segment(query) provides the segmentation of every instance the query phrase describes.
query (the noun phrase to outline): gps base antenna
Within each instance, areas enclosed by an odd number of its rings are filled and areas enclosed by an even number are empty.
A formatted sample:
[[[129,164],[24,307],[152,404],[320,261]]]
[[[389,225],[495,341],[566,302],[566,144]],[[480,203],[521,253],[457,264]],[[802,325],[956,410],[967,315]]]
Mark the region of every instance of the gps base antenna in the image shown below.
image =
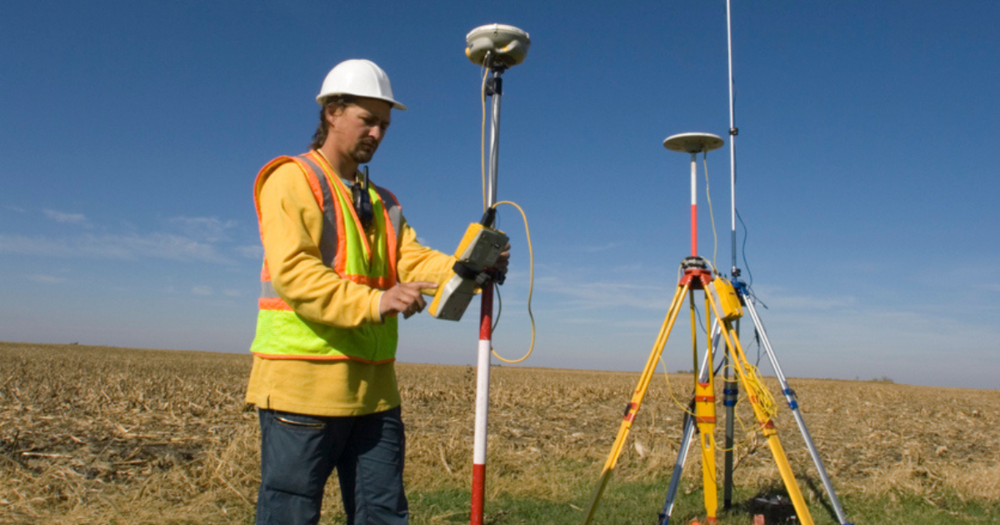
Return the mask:
[[[530,43],[529,34],[515,27],[499,24],[488,24],[474,29],[467,34],[465,54],[472,62],[489,70],[491,76],[487,81],[483,97],[489,96],[492,103],[490,157],[484,204],[487,212],[497,204],[496,194],[499,151],[499,132],[502,89],[501,76],[505,70],[520,63],[525,59]],[[473,471],[470,518],[471,525],[482,525],[484,516],[485,470],[487,451],[490,363],[492,344],[493,300],[493,285],[483,287],[481,297],[480,333],[478,349]],[[484,224],[489,228],[494,224]]]
[[[663,144],[668,150],[691,154],[691,176],[692,254],[681,262],[682,273],[668,311],[631,399],[625,408],[619,430],[584,518],[583,525],[589,525],[608,481],[617,463],[679,313],[686,303],[690,312],[692,355],[695,366],[693,398],[686,412],[684,436],[666,501],[658,521],[659,525],[669,524],[685,455],[696,431],[700,442],[704,499],[708,524],[716,523],[718,507],[715,460],[717,446],[714,437],[716,422],[713,351],[721,335],[733,367],[745,389],[759,430],[765,438],[800,523],[804,525],[813,525],[813,521],[778,436],[774,421],[777,406],[755,367],[749,362],[732,324],[743,315],[740,297],[732,285],[717,273],[710,263],[697,254],[697,225],[696,156],[723,147],[724,141],[720,137],[705,133],[686,133],[668,137]],[[704,295],[706,326],[711,327],[707,339],[703,363],[698,370],[698,315],[695,302],[697,295]]]
[[[669,137],[664,140],[664,148],[673,151],[690,153],[691,159],[690,179],[691,183],[691,257],[697,257],[697,153],[705,153],[720,148],[725,141],[716,135],[705,133],[684,133]]]

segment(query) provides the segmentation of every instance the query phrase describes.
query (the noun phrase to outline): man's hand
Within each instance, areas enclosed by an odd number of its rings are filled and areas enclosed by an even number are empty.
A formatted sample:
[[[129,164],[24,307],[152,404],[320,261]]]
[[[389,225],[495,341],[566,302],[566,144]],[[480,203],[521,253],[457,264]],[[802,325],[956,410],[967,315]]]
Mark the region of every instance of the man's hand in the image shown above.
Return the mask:
[[[404,318],[408,318],[414,314],[423,311],[426,302],[421,294],[420,289],[435,290],[438,284],[431,282],[417,281],[408,283],[400,283],[384,292],[380,300],[379,310],[383,318],[390,314],[397,313],[403,314]]]
[[[497,260],[493,266],[490,270],[494,270],[504,275],[506,274],[508,267],[510,254],[509,251],[512,246],[508,243],[505,247],[503,251],[499,256]]]

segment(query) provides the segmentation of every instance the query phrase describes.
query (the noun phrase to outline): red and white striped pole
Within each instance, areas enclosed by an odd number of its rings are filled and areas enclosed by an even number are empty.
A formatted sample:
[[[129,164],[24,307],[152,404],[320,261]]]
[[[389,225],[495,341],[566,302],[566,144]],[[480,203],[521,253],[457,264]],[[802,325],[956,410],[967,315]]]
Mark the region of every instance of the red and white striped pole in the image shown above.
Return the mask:
[[[492,347],[491,339],[493,304],[493,288],[491,284],[482,289],[481,300],[480,335],[478,351],[477,380],[472,488],[470,521],[471,525],[482,525],[484,513],[486,457],[487,451],[490,369],[490,359]]]
[[[697,153],[693,152],[691,154],[691,257],[697,257],[697,163],[696,161]]]
[[[483,287],[481,296],[480,333],[478,348],[476,404],[472,486],[470,520],[471,525],[482,525],[484,513],[485,485],[485,477],[487,450],[490,374],[490,364],[492,345],[493,284],[490,283]],[[502,67],[491,68],[492,77],[487,85],[492,100],[490,161],[486,192],[487,209],[494,207],[497,201],[496,195],[498,166],[500,111],[502,91]]]

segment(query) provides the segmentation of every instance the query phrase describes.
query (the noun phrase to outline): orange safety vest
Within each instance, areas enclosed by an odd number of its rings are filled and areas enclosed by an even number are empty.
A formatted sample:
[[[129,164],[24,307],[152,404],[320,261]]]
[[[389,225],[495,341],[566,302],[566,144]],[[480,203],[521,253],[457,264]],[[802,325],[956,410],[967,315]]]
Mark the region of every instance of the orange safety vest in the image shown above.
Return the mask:
[[[279,166],[288,162],[296,162],[307,179],[324,218],[319,248],[323,262],[342,278],[377,289],[387,290],[397,283],[397,237],[402,221],[401,209],[395,196],[386,189],[369,184],[369,196],[372,202],[375,246],[371,246],[354,209],[351,192],[323,158],[314,150],[301,156],[276,158],[262,168],[256,179],[254,196],[259,223],[261,219],[259,192],[265,180]],[[265,258],[261,274],[261,292],[256,335],[250,351],[264,359],[351,360],[374,364],[394,361],[398,337],[398,320],[396,316],[387,316],[383,323],[344,328],[310,321],[297,314],[273,287]]]

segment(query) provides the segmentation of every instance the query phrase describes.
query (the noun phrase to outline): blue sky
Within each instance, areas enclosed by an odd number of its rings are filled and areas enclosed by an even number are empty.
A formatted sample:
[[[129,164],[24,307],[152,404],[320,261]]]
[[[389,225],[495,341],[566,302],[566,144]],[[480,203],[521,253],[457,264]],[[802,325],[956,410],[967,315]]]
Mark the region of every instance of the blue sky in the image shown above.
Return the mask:
[[[641,371],[677,285],[677,265],[690,251],[688,156],[663,149],[664,137],[693,130],[729,137],[725,2],[427,2],[3,2],[0,6],[0,297],[0,340],[245,352],[253,336],[261,252],[252,201],[252,183],[258,169],[273,157],[305,151],[318,118],[314,97],[328,69],[345,58],[370,58],[386,69],[407,112],[394,112],[392,127],[370,167],[372,179],[397,193],[408,219],[428,245],[450,253],[467,225],[481,215],[479,70],[462,54],[467,31],[494,21],[518,26],[532,34],[527,60],[504,75],[498,197],[518,202],[528,213],[535,256],[534,312],[539,330],[535,352],[525,366]],[[1000,44],[1000,5],[990,1],[755,2],[733,0],[733,32],[737,103],[737,207],[747,229],[739,228],[740,265],[767,309],[759,308],[786,376],[877,379],[917,384],[1000,389],[998,207]],[[475,363],[477,308],[456,324],[421,316],[402,322],[402,361],[465,364]],[[521,355],[529,343],[527,247],[519,214],[501,207],[500,226],[512,236],[514,256],[495,346],[505,356]],[[708,155],[720,269],[730,270],[729,147]],[[690,368],[690,336],[679,323],[664,353],[669,369]],[[701,178],[699,250],[713,254],[712,224]]]

